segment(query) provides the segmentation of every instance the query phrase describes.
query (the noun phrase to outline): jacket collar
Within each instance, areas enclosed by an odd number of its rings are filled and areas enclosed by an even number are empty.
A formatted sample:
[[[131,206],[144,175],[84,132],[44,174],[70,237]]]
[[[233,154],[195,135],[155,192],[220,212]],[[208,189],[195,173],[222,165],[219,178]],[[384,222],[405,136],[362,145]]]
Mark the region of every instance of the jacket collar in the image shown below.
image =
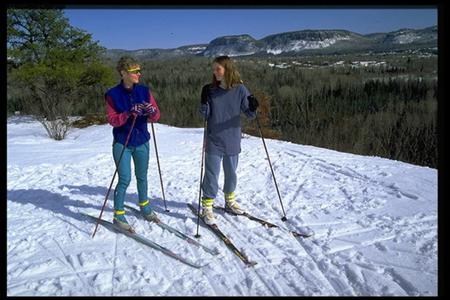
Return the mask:
[[[135,88],[136,84],[132,84],[134,85],[130,88],[126,88],[124,85],[123,80],[121,80],[119,85],[123,91],[130,93],[133,92],[134,88]]]

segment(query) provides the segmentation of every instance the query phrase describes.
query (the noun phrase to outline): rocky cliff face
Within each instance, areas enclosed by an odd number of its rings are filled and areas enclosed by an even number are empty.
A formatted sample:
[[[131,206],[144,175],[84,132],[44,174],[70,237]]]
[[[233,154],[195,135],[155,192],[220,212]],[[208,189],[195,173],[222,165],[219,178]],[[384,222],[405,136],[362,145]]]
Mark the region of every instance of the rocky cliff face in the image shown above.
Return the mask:
[[[376,33],[364,35],[344,30],[305,30],[275,34],[256,40],[248,34],[218,37],[207,44],[203,44],[183,46],[175,49],[143,49],[131,51],[116,49],[109,49],[106,53],[107,57],[115,59],[125,54],[132,55],[139,59],[158,59],[195,56],[215,57],[220,55],[237,56],[262,55],[276,55],[317,54],[327,54],[331,53],[342,54],[358,51],[387,51],[424,48],[437,49],[437,26],[433,26],[419,30],[409,29],[401,29],[397,31],[386,33]]]

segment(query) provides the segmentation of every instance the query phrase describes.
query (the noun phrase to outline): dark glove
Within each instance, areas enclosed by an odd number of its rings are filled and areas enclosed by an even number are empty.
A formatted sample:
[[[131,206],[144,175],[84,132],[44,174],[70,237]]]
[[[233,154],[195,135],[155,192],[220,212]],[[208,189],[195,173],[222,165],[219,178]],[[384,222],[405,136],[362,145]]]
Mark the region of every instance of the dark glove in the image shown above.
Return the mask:
[[[258,100],[253,96],[255,95],[251,95],[247,97],[247,98],[249,102],[249,110],[253,112],[255,112],[259,105],[259,104]]]
[[[141,104],[135,104],[131,107],[130,112],[131,114],[136,117],[138,116],[142,116],[144,112],[143,107],[143,105]]]
[[[152,105],[149,103],[144,103],[142,106],[143,111],[143,115],[145,116],[149,116],[149,115],[151,116],[155,114],[156,112],[156,108]]]
[[[207,118],[209,114],[209,104],[207,103],[205,104],[201,104],[201,106],[199,110],[200,114],[202,115],[204,119],[208,119]]]
[[[209,89],[210,85],[208,84],[204,86],[203,87],[201,93],[201,104],[207,104],[209,95]]]

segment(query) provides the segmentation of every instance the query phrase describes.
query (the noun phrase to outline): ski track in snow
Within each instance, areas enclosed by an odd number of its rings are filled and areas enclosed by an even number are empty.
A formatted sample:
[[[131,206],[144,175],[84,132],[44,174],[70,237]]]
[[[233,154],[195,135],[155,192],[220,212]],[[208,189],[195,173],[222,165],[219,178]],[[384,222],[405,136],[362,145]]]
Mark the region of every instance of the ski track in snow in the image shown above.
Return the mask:
[[[202,269],[195,269],[123,235],[115,233],[100,225],[95,238],[91,238],[94,224],[78,213],[99,214],[114,171],[111,149],[111,126],[105,125],[73,130],[64,141],[56,142],[48,139],[39,124],[28,119],[15,117],[8,120],[7,247],[7,296],[73,295],[78,296],[297,296],[423,296],[437,295],[437,170],[376,157],[359,156],[330,150],[265,139],[288,221],[283,223],[281,206],[261,139],[244,135],[238,170],[237,199],[249,213],[276,224],[281,228],[267,228],[242,216],[233,216],[217,210],[218,226],[249,259],[259,264],[248,268],[211,232],[200,222],[200,243],[220,251],[219,255],[215,256],[129,213],[127,217],[138,233],[196,263],[205,264]],[[197,228],[197,219],[187,207],[186,203],[198,204],[202,129],[184,129],[155,124],[167,206],[170,212],[165,212],[152,140],[150,149],[149,192],[155,210],[166,223],[193,237]],[[287,230],[296,230],[307,225],[316,232],[312,238],[295,238]],[[137,201],[136,181],[133,176],[125,198],[128,204],[135,205]],[[112,190],[102,218],[112,220]],[[215,205],[224,205],[223,192],[219,191]],[[223,172],[220,173],[219,186],[223,185]]]

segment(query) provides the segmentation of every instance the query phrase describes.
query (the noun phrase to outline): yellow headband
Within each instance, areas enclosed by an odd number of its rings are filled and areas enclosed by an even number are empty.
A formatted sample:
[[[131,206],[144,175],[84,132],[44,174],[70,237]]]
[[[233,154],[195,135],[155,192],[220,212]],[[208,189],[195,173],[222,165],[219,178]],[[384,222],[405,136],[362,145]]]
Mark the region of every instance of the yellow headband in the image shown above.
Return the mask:
[[[131,72],[139,70],[140,71],[141,70],[140,67],[136,67],[138,68],[135,68],[127,70],[127,72]]]

